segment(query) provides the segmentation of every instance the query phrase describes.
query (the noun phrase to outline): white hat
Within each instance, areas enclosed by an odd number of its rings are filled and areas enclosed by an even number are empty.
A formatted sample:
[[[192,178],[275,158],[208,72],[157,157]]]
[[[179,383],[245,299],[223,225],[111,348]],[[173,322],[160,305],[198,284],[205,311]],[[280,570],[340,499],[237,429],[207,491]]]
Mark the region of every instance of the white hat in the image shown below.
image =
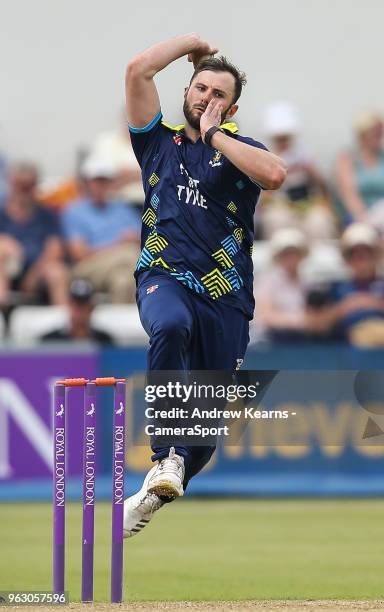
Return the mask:
[[[295,249],[302,252],[304,254],[306,254],[308,250],[306,239],[304,234],[299,230],[295,228],[285,228],[275,232],[272,237],[270,243],[271,254],[273,258],[279,255],[284,251],[288,249]]]
[[[298,114],[295,108],[289,104],[284,102],[278,102],[269,106],[266,111],[264,123],[265,131],[268,136],[272,137],[280,135],[294,135],[298,133],[300,128],[300,122]]]
[[[93,155],[89,155],[85,160],[81,168],[81,173],[84,178],[88,179],[103,178],[112,179],[116,177],[117,171],[115,164],[109,158]]]
[[[357,246],[366,246],[375,249],[379,246],[379,236],[376,230],[372,226],[361,223],[353,223],[344,231],[340,242],[342,251],[345,252]]]

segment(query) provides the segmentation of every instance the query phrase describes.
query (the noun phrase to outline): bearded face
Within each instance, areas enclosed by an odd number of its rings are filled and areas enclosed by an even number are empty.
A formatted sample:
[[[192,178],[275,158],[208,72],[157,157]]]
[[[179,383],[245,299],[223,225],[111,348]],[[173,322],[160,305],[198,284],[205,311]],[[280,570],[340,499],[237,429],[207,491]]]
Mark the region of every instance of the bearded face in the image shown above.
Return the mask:
[[[225,122],[228,113],[233,107],[232,115],[237,108],[233,103],[235,82],[233,76],[227,72],[216,72],[207,70],[198,73],[191,83],[186,92],[183,107],[184,116],[189,125],[194,129],[200,131],[200,119],[211,99],[214,98],[220,101],[223,108],[221,119],[221,123]]]
[[[200,118],[204,112],[207,105],[204,105],[201,103],[197,105],[193,105],[188,102],[188,95],[184,100],[183,108],[183,112],[186,120],[191,127],[196,130],[200,131]],[[221,123],[224,123],[230,106],[222,112],[221,117]]]

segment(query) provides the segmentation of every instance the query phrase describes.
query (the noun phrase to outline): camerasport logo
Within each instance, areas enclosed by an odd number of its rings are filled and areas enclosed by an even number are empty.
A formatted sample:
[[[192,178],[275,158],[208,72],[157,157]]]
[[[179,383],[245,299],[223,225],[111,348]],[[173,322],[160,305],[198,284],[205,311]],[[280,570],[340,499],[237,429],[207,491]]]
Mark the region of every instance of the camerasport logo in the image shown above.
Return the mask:
[[[148,295],[155,292],[158,289],[159,285],[157,284],[155,285],[153,285],[147,288],[146,293]]]

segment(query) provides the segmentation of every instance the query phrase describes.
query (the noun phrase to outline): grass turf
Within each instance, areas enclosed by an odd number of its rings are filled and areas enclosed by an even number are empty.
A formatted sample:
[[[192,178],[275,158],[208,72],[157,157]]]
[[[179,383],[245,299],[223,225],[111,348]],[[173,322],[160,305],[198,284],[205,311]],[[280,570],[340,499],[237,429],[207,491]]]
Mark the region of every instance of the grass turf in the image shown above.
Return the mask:
[[[124,599],[128,601],[170,600],[333,599],[381,599],[384,594],[384,500],[194,500],[182,499],[160,511],[151,525],[136,537],[125,542]],[[50,504],[19,503],[0,505],[0,590],[51,590],[52,509]],[[98,503],[96,509],[95,600],[109,601],[111,506],[107,503]],[[67,586],[72,601],[79,601],[81,574],[81,504],[68,504],[67,519]]]

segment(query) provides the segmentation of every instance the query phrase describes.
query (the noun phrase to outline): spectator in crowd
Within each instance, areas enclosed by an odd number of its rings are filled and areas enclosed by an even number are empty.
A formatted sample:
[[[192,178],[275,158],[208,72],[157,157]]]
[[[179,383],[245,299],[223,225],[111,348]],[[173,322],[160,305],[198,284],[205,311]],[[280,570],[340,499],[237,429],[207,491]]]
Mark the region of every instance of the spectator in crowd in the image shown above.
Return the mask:
[[[75,200],[83,196],[84,186],[81,174],[82,163],[86,157],[101,159],[106,164],[114,169],[113,194],[113,198],[135,207],[141,210],[144,200],[144,193],[141,175],[141,170],[132,148],[127,122],[125,108],[122,113],[119,129],[102,132],[94,141],[90,147],[78,149],[76,153],[76,175],[67,177],[48,177],[39,187],[39,201],[48,207],[57,210],[62,210]]]
[[[74,277],[88,278],[98,291],[107,291],[111,300],[117,303],[133,302],[135,297],[135,285],[133,274],[139,254],[139,245],[141,220],[138,212],[122,202],[111,198],[116,174],[115,167],[104,160],[91,156],[86,160],[82,169],[88,195],[74,203],[63,211],[62,216],[63,226],[69,254],[75,265],[73,272]]]
[[[81,180],[73,177],[58,179],[49,178],[41,184],[39,186],[39,190],[37,196],[40,203],[45,207],[55,211],[63,210],[68,204],[81,197],[82,189]]]
[[[68,325],[62,328],[56,329],[46,334],[42,338],[43,341],[63,341],[67,340],[84,341],[88,340],[103,344],[113,344],[113,338],[107,333],[94,327],[91,322],[91,317],[94,307],[94,289],[91,283],[85,279],[75,279],[70,283],[69,295],[70,297],[68,307]]]
[[[251,336],[278,342],[290,342],[304,339],[306,331],[306,291],[299,273],[300,264],[307,253],[307,246],[304,234],[296,228],[279,229],[273,236],[270,245],[273,262],[272,267],[266,270],[255,283],[255,299],[256,303],[255,318],[251,328]]]
[[[4,207],[0,211],[0,304],[7,305],[10,289],[16,289],[26,293],[29,298],[39,299],[47,293],[50,302],[57,305],[66,303],[68,296],[68,274],[63,257],[63,247],[58,222],[53,213],[44,209],[36,203],[35,192],[38,179],[36,167],[27,163],[21,163],[11,168],[9,176],[8,194]]]
[[[144,201],[144,192],[142,184],[141,170],[134,153],[132,147],[128,128],[125,107],[121,114],[119,129],[107,131],[100,134],[93,143],[91,150],[91,154],[100,158],[107,160],[116,167],[115,192],[115,197],[125,202],[142,205]]]
[[[350,278],[332,283],[326,294],[325,304],[322,308],[314,310],[311,314],[312,323],[319,330],[326,331],[332,329],[337,338],[348,341],[355,346],[366,347],[384,347],[384,277],[379,273],[380,250],[380,244],[378,235],[375,229],[366,224],[354,223],[347,228],[341,238],[341,248],[347,265],[350,271]]]
[[[346,210],[347,216],[346,221],[369,222],[369,212],[379,200],[384,199],[384,161],[383,138],[383,119],[376,113],[362,113],[356,120],[354,125],[356,140],[355,150],[342,152],[337,159],[336,170],[336,177],[338,194]]]
[[[336,234],[335,220],[331,211],[326,182],[309,154],[298,139],[300,128],[300,122],[296,110],[290,105],[286,103],[275,103],[267,109],[265,120],[265,129],[269,142],[271,151],[283,159],[287,166],[287,177],[282,186],[278,191],[272,193],[264,192],[263,203],[264,205],[260,211],[264,235],[268,238],[278,229],[289,226],[301,228],[309,238],[322,239],[333,238]]]

